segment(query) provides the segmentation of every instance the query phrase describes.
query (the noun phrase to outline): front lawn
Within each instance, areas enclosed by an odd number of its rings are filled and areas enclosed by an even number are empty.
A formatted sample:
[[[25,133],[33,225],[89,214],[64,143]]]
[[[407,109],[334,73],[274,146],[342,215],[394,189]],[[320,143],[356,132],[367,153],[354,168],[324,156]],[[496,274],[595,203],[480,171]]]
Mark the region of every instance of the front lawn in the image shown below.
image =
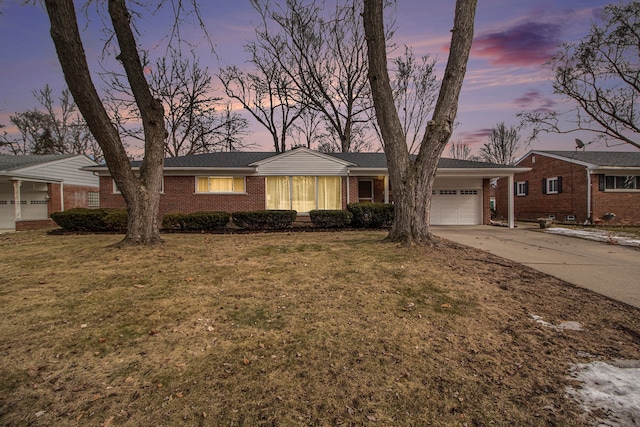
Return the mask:
[[[386,233],[374,231],[222,235],[170,234],[161,248],[109,248],[122,237],[114,235],[48,235],[41,231],[0,235],[2,266],[0,272],[0,419],[2,425],[187,426],[374,426],[589,425],[580,405],[566,396],[565,388],[576,382],[566,377],[572,364],[615,359],[640,359],[640,311],[510,262],[473,249],[453,245],[406,249],[380,242]],[[582,330],[548,327],[566,321],[579,322]]]

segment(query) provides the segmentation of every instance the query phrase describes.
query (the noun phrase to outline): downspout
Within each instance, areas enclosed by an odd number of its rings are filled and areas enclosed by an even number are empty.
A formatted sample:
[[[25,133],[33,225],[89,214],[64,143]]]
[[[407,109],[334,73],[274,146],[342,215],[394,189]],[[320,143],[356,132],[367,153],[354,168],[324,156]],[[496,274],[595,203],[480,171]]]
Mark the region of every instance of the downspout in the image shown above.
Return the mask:
[[[346,190],[346,197],[347,205],[350,204],[350,172],[351,171],[347,170]]]
[[[507,190],[508,198],[508,228],[514,228],[514,175],[512,174],[508,176],[508,186]]]
[[[60,185],[60,189],[61,211],[64,211],[64,182],[61,181]]]
[[[591,204],[591,190],[592,192],[591,185],[592,185],[591,180],[591,174],[589,168],[586,168],[587,180],[587,217],[586,215],[587,221],[588,219],[592,225],[593,221],[591,217],[592,213]]]

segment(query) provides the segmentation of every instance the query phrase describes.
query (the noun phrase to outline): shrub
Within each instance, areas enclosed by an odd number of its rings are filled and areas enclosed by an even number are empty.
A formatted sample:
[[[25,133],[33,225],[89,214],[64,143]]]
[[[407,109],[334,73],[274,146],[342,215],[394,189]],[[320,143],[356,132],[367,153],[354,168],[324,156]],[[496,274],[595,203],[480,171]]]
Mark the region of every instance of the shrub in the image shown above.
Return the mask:
[[[316,226],[324,228],[340,228],[348,226],[352,222],[353,215],[351,212],[343,210],[312,210],[310,213],[310,218],[313,224]]]
[[[233,222],[238,226],[250,230],[273,229],[283,229],[290,228],[297,215],[297,212],[293,210],[265,210],[263,211],[258,211],[236,212],[232,214]]]
[[[69,231],[112,232],[121,232],[126,230],[128,217],[125,209],[97,209],[75,208],[65,211],[52,213],[51,218],[62,228]]]
[[[393,205],[381,203],[352,203],[347,206],[348,210],[353,214],[351,225],[354,227],[363,228],[380,228],[389,227],[393,224],[394,214],[394,210]]]
[[[209,211],[211,212],[198,212],[189,214],[177,213],[171,213],[164,215],[162,222],[162,228],[168,230],[193,231],[206,231],[221,230],[225,228],[231,218],[229,212]]]

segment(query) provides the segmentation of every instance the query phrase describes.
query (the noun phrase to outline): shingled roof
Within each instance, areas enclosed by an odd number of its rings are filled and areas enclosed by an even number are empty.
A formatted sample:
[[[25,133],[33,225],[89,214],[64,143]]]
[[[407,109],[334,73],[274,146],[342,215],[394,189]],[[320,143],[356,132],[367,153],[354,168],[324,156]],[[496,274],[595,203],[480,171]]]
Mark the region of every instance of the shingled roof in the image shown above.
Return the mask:
[[[178,157],[172,157],[165,159],[165,168],[245,168],[256,162],[278,155],[278,153],[270,152],[218,152],[216,153],[211,153]],[[364,168],[381,169],[387,167],[386,157],[384,153],[326,153],[330,156],[352,163],[358,167]],[[482,168],[507,168],[511,166],[499,165],[490,163],[444,158],[440,158],[438,168],[449,169]],[[138,167],[141,165],[141,161],[134,161],[131,166]]]
[[[600,167],[640,167],[640,151],[628,152],[598,151],[536,151],[533,153],[547,154],[565,158],[570,161],[575,161],[589,164]]]

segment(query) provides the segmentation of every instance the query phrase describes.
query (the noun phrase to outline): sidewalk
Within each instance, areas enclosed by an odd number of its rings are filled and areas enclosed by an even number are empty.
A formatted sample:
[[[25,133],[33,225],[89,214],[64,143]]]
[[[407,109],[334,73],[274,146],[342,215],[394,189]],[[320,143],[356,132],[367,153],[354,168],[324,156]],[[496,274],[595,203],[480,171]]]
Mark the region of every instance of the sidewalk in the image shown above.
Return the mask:
[[[609,244],[573,237],[542,232],[537,225],[526,225],[513,229],[491,226],[434,226],[431,231],[437,236],[462,244],[483,250],[504,258],[520,263],[573,284],[640,308],[640,251],[633,247]]]

